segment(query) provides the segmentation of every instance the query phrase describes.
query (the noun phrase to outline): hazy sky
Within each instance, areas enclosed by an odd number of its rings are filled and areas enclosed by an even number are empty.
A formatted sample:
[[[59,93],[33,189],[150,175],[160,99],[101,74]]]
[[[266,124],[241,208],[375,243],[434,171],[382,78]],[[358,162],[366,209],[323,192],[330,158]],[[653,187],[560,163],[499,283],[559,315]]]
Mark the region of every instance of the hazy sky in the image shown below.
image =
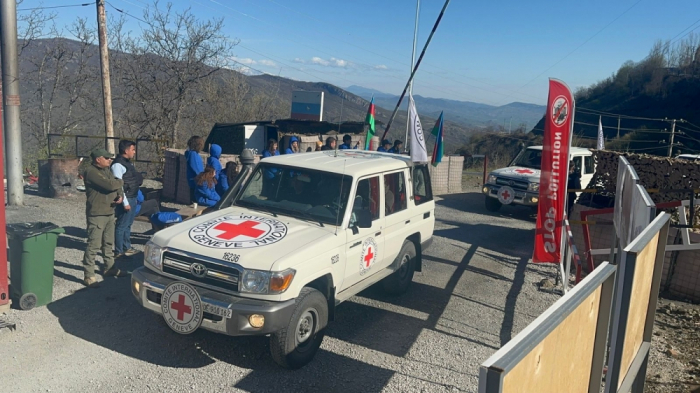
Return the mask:
[[[544,104],[547,96],[547,77],[563,79],[573,89],[593,83],[611,75],[627,60],[639,61],[644,58],[655,41],[672,39],[684,30],[700,34],[700,0],[595,0],[573,1],[536,0],[502,0],[480,1],[452,0],[417,73],[413,94],[498,105],[516,101]],[[399,95],[408,78],[416,7],[416,0],[197,0],[193,1],[173,0],[173,7],[179,10],[191,7],[193,13],[201,19],[224,18],[224,34],[241,40],[234,53],[239,66],[251,74],[260,71],[304,81],[324,81],[343,87],[353,84]],[[440,0],[421,0],[418,42],[418,54],[424,44],[444,2]],[[95,19],[95,6],[52,9],[59,15],[59,25],[68,24],[79,15]],[[140,18],[149,3],[145,0],[108,0],[109,4]],[[25,0],[19,8],[81,4],[85,0]],[[129,17],[129,29],[139,30],[139,21]],[[119,14],[108,4],[107,15]]]

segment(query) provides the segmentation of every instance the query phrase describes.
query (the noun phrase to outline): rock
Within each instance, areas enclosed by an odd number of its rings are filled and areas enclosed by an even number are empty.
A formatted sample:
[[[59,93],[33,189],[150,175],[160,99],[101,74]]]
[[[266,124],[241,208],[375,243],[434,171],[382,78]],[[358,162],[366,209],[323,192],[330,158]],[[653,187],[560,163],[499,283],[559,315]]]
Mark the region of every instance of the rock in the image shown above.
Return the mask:
[[[674,358],[678,358],[680,355],[680,353],[676,350],[672,348],[669,348],[666,352],[666,354]]]
[[[541,280],[539,284],[540,289],[545,289],[550,290],[555,288],[555,286],[553,282],[549,279],[545,278],[546,279]]]
[[[661,332],[657,330],[653,332],[653,335],[657,336],[661,336]]]

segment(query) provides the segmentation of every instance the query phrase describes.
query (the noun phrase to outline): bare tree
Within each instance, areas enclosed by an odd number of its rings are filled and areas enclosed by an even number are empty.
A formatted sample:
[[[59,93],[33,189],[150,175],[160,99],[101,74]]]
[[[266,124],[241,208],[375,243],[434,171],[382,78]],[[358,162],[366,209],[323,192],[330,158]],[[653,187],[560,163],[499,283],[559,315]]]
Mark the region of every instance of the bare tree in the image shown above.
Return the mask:
[[[124,31],[124,23],[112,23],[111,34],[118,37],[113,40],[114,48],[121,53],[114,56],[113,68],[116,86],[122,90],[121,95],[124,102],[123,113],[117,116],[125,126],[140,135],[155,138],[168,138],[173,145],[178,145],[184,129],[183,124],[189,109],[197,102],[197,87],[201,81],[214,75],[227,65],[233,48],[237,42],[222,36],[223,23],[221,19],[204,21],[198,20],[189,9],[182,12],[175,11],[170,3],[164,6],[156,1],[143,12],[143,19],[147,22],[139,36],[134,37]]]
[[[76,130],[79,125],[88,123],[93,117],[95,110],[91,104],[96,101],[91,95],[90,85],[95,79],[89,63],[94,53],[94,32],[85,19],[78,18],[68,30],[71,40],[64,37],[63,32],[53,24],[47,29],[45,22],[54,20],[37,15],[27,20],[23,27],[27,41],[20,44],[24,49],[31,48],[34,53],[30,56],[24,51],[27,58],[24,62],[23,78],[30,91],[25,100],[31,105],[22,105],[23,132],[29,140],[31,146],[29,160],[48,157],[48,134],[57,134],[64,135]],[[37,39],[46,35],[53,38],[41,41]]]

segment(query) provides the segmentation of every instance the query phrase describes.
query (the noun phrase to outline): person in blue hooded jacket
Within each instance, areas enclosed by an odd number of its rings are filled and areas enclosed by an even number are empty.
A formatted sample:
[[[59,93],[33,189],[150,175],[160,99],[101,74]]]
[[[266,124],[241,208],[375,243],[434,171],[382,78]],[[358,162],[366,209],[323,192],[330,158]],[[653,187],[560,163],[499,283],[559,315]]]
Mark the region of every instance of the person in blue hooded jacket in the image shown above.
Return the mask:
[[[292,136],[290,139],[290,143],[288,148],[285,150],[285,154],[292,154],[299,153],[299,140],[296,136]]]
[[[185,153],[185,157],[187,165],[187,179],[190,190],[190,199],[194,202],[194,194],[196,186],[195,178],[204,171],[204,165],[203,160],[199,153],[204,147],[204,139],[199,136],[193,136],[187,141],[188,149]]]
[[[210,207],[215,205],[220,200],[220,196],[216,191],[216,186],[217,182],[216,177],[216,172],[213,167],[207,166],[203,172],[196,177],[195,202],[200,205]]]
[[[222,148],[216,144],[211,144],[210,149],[210,155],[207,161],[207,165],[215,169],[215,177],[217,181],[216,188],[216,192],[220,195],[218,196],[223,196],[229,187],[227,173],[224,171],[220,162],[220,157],[222,152]]]

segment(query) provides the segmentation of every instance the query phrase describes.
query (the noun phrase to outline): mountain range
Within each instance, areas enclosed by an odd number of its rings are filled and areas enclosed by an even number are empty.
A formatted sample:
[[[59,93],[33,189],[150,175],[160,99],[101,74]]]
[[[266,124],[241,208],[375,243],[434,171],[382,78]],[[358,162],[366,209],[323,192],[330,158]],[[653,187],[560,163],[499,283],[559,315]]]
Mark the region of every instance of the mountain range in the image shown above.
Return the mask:
[[[545,112],[545,106],[519,102],[514,102],[501,106],[495,106],[479,103],[438,98],[425,97],[420,95],[414,95],[414,100],[420,117],[426,116],[437,118],[442,110],[445,113],[445,118],[460,125],[471,128],[478,128],[503,126],[506,130],[521,127],[527,129],[537,123]],[[373,97],[377,105],[386,108],[394,108],[399,97],[373,89],[360,86],[352,85],[344,89],[367,100]],[[405,112],[407,106],[407,100],[402,101],[402,108]]]

